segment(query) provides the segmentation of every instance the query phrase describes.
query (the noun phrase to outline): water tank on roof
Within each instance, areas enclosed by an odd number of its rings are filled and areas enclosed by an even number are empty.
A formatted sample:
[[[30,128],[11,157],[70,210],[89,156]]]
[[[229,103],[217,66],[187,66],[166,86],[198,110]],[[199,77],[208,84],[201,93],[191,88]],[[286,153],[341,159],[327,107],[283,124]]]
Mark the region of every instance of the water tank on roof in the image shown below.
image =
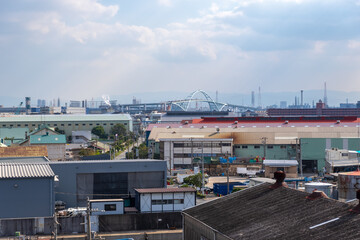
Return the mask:
[[[328,183],[316,182],[313,182],[309,183],[305,183],[305,190],[307,193],[311,193],[315,190],[322,191],[329,197],[331,197],[332,193],[332,191],[333,185]]]
[[[340,173],[338,175],[338,182],[339,200],[349,200],[356,199],[356,192],[360,187],[360,171],[354,171],[356,172],[352,172]]]

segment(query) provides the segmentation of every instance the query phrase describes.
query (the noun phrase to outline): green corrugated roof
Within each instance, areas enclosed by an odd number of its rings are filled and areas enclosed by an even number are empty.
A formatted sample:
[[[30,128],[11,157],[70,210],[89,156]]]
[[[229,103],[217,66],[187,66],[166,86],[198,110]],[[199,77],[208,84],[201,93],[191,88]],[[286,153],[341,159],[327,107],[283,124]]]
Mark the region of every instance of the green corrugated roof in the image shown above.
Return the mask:
[[[66,142],[66,136],[64,135],[33,135],[31,136],[30,137],[30,144],[65,144]]]
[[[29,129],[27,128],[0,128],[0,138],[4,139],[7,138],[21,139],[25,139],[25,132],[29,133]]]
[[[29,115],[7,116],[1,116],[0,118],[0,122],[41,122],[49,122],[70,121],[79,121],[83,122],[90,121],[120,121],[131,120],[131,116],[128,114],[88,114],[84,115]]]

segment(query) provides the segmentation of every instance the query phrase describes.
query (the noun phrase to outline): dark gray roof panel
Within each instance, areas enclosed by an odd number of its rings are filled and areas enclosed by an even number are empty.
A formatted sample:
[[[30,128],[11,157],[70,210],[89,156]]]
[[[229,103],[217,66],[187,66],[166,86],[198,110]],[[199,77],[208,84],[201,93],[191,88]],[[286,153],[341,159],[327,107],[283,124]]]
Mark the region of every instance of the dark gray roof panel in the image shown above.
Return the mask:
[[[326,199],[308,200],[306,197],[310,194],[300,191],[283,187],[273,190],[269,189],[270,183],[264,183],[247,189],[213,201],[187,209],[183,212],[193,217],[233,239],[360,239],[360,231],[357,229],[360,224],[360,215],[348,211],[354,206],[331,199]],[[311,229],[309,228],[320,224],[339,217],[339,220]]]

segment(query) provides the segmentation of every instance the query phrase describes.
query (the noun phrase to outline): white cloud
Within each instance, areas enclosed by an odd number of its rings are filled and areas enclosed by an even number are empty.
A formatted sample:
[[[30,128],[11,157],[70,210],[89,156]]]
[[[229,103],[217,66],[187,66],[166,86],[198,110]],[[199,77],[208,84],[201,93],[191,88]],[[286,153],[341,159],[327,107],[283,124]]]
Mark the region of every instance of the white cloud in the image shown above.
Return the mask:
[[[118,13],[119,7],[120,6],[114,5],[107,6],[100,4],[98,0],[58,0],[58,4],[62,5],[70,10],[76,12],[85,18],[89,18],[103,16],[108,17],[106,16],[113,17]]]
[[[313,49],[315,53],[319,54],[324,52],[324,49],[327,45],[327,43],[323,41],[316,41],[314,44],[314,49]]]
[[[360,41],[350,40],[349,39],[347,46],[349,47],[347,48],[354,49],[360,49]]]
[[[157,1],[159,5],[169,7],[173,5],[171,4],[173,4],[171,0],[159,0]]]

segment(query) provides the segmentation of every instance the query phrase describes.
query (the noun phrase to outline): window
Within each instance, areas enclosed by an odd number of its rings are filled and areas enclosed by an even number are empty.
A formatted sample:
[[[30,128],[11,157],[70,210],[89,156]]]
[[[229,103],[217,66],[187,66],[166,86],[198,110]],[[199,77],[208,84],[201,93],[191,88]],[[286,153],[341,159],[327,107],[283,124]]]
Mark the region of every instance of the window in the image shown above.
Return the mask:
[[[174,147],[184,147],[184,143],[174,143]]]
[[[277,167],[277,171],[286,171],[284,169],[286,168],[282,167]]]
[[[54,126],[57,126],[57,124],[54,124]]]
[[[106,126],[108,124],[104,123],[103,125]]]
[[[184,199],[174,199],[174,204],[183,204],[184,203]]]
[[[29,126],[27,125],[29,124],[25,124],[25,127]]]
[[[71,124],[68,124],[68,126],[71,126]]]
[[[17,127],[20,127],[22,125],[18,124],[17,123]]]
[[[124,125],[127,125],[127,123],[124,123]]]
[[[222,146],[231,146],[231,143],[222,143]]]
[[[105,211],[116,211],[116,204],[105,204],[104,207],[105,207]]]
[[[33,128],[35,125],[36,124],[32,124]]]
[[[259,145],[255,145],[254,147],[255,149],[259,149],[261,147]]]
[[[5,123],[4,125],[3,123],[2,127],[6,127]]]
[[[268,145],[267,148],[269,149],[273,149],[273,145]]]
[[[249,147],[247,145],[243,145],[242,147],[243,149],[247,149]]]
[[[90,123],[89,125],[92,126],[94,124]]]
[[[79,126],[79,124],[75,124],[75,126]]]
[[[342,155],[343,157],[348,156],[348,153],[342,153]]]
[[[13,127],[12,123],[11,125],[10,123],[10,127]]]
[[[162,205],[162,200],[153,200],[151,201],[152,205]]]
[[[113,124],[114,123],[110,123],[111,127]]]
[[[61,126],[64,126],[64,124],[61,124]]]
[[[280,148],[282,149],[286,149],[286,145],[281,145]]]
[[[99,126],[101,124],[97,123],[96,125]]]
[[[83,122],[82,126],[86,126],[85,122],[84,124]]]

